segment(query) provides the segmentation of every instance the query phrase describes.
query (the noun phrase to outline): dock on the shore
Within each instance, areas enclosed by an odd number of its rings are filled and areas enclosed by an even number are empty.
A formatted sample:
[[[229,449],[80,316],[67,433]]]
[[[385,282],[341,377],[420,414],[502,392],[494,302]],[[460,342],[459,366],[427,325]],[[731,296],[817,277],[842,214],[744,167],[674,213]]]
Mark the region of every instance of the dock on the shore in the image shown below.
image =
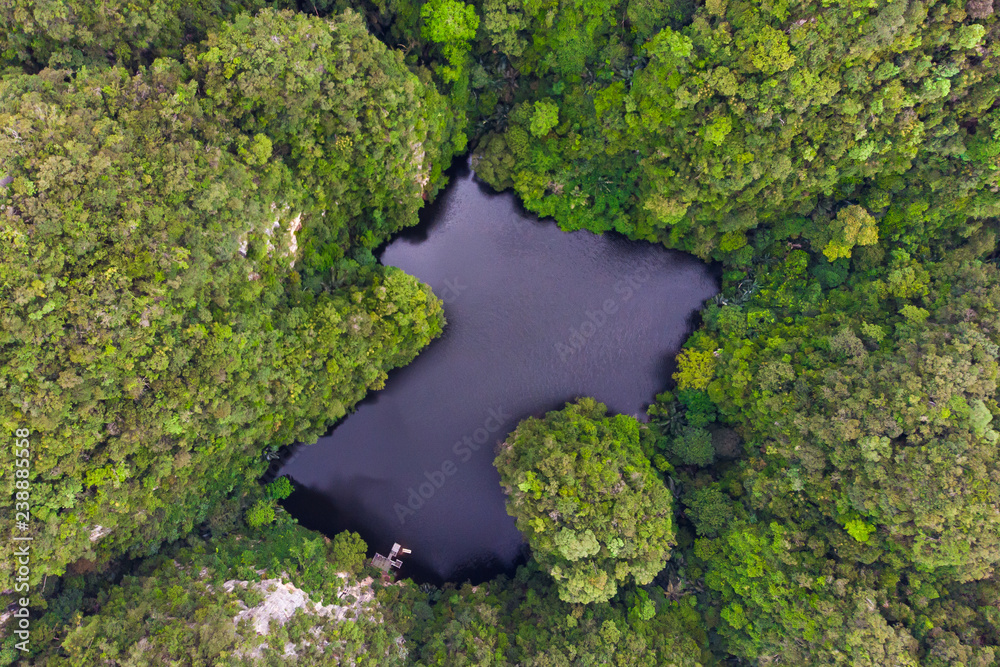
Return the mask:
[[[394,543],[391,551],[388,557],[382,555],[377,552],[372,559],[372,565],[387,573],[393,568],[400,569],[402,562],[396,555],[406,555],[412,553],[410,549],[403,549],[400,544]]]

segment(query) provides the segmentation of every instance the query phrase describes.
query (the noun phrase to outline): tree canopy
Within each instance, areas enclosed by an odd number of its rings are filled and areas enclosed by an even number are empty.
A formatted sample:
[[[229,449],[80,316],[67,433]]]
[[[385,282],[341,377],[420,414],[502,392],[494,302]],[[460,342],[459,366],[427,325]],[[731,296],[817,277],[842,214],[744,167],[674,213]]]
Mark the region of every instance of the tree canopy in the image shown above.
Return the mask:
[[[640,584],[650,583],[668,559],[674,533],[670,492],[658,477],[640,447],[641,426],[635,419],[622,415],[606,416],[606,407],[588,398],[541,418],[524,420],[501,447],[495,462],[508,498],[508,510],[531,546],[535,558],[557,581],[561,599],[570,602],[589,602],[610,600],[621,583],[631,579]]]
[[[566,229],[613,230],[717,259],[748,259],[728,239],[760,226],[775,227],[794,215],[808,216],[807,238],[833,260],[882,234],[916,251],[932,238],[959,243],[999,210],[995,103],[1000,84],[993,34],[996,25],[992,3],[941,2],[799,3],[710,2],[696,8],[686,3],[567,2],[543,5],[515,1],[485,4],[485,29],[519,74],[537,80],[495,108],[506,120],[477,146],[478,173],[496,187],[514,187],[529,209],[555,218]],[[550,132],[538,133],[537,104],[557,104],[563,120]],[[845,209],[835,203],[847,200],[867,210]]]
[[[16,534],[17,493],[30,481],[30,650],[16,647],[12,551],[0,555],[0,665],[184,664],[573,665],[868,665],[996,667],[1000,662],[1000,393],[1000,22],[994,0],[551,0],[208,0],[178,1],[1,0],[0,25],[0,421],[9,432],[29,432],[29,469],[0,476],[0,531]],[[444,330],[443,306],[426,285],[375,260],[377,247],[409,224],[445,184],[452,157],[469,150],[477,177],[569,230],[613,231],[719,262],[722,290],[704,309],[641,423],[587,398],[519,424],[495,456],[509,508],[533,553],[520,570],[477,585],[367,581],[366,544],[354,532],[325,537],[297,526],[278,503],[295,490],[287,478],[261,485],[269,461],[284,444],[312,441]],[[260,634],[247,617],[276,589],[311,604]]]
[[[175,61],[163,59],[135,74],[117,68],[7,76],[0,85],[0,141],[6,184],[0,192],[7,249],[0,258],[0,290],[4,304],[0,345],[5,425],[33,432],[32,507],[37,524],[35,578],[62,573],[69,562],[157,550],[160,540],[180,537],[205,520],[226,495],[263,472],[262,450],[314,439],[370,389],[381,387],[388,370],[409,361],[443,326],[440,302],[423,286],[396,269],[362,265],[346,257],[308,290],[296,268],[325,266],[320,251],[338,257],[355,246],[348,229],[392,204],[394,225],[413,223],[425,187],[415,181],[427,164],[414,163],[412,141],[436,141],[420,123],[421,84],[365,32],[356,16],[332,21],[263,13],[241,29],[275,23],[301,43],[311,28],[332,55],[335,39],[357,55],[343,65],[362,81],[373,77],[385,86],[344,99],[342,116],[322,113],[327,129],[349,139],[360,130],[356,116],[400,127],[395,149],[402,172],[379,200],[376,181],[390,178],[391,171],[340,192],[324,212],[308,181],[297,148],[287,145],[296,123],[315,123],[322,112],[303,90],[287,108],[276,95],[267,96],[270,123],[260,116],[239,129],[239,114],[221,114],[225,104],[246,105],[236,75],[225,98],[202,95],[217,73],[209,61],[200,80]],[[338,153],[338,170],[361,177],[375,165],[387,166],[386,154],[372,150]],[[300,61],[285,60],[259,81],[293,83]],[[326,89],[349,78],[328,61]],[[366,53],[385,60],[376,70],[357,70]],[[13,508],[14,479],[4,476],[4,507]],[[372,112],[390,99],[401,105],[392,117]],[[313,248],[313,239],[333,236],[341,245]],[[5,510],[2,522],[9,527],[15,516]],[[326,154],[316,145],[309,156]]]

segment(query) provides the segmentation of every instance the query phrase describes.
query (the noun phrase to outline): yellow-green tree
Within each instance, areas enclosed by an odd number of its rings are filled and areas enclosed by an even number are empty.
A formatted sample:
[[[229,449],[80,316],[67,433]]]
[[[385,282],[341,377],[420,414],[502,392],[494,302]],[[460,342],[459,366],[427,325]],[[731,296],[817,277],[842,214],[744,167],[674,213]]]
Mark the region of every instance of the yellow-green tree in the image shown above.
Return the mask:
[[[649,433],[635,419],[622,415],[606,416],[606,406],[586,397],[540,419],[530,418],[522,422],[501,448],[495,462],[508,498],[508,512],[517,519],[518,528],[525,534],[536,559],[556,580],[561,600],[587,603],[609,600],[626,580],[648,584],[667,562],[674,536],[671,495],[640,448],[640,439]]]
[[[839,258],[850,258],[852,247],[875,245],[878,241],[878,234],[877,223],[866,209],[858,205],[851,205],[840,210],[837,216],[833,239],[823,249],[823,253],[831,262]]]

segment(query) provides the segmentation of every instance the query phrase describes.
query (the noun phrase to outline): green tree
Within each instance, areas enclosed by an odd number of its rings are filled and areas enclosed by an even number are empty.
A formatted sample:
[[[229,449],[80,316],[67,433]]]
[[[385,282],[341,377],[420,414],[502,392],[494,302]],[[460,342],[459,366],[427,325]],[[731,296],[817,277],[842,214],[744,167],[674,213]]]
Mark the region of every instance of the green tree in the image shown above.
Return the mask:
[[[831,262],[839,258],[851,256],[851,250],[855,245],[868,246],[875,244],[878,240],[876,222],[864,207],[853,205],[841,209],[837,216],[838,228],[834,234],[834,238],[823,248],[823,253]]]
[[[714,538],[723,534],[730,525],[741,523],[745,520],[745,512],[741,503],[736,502],[716,485],[710,485],[693,490],[683,498],[683,503],[687,508],[685,514],[694,525],[698,536]]]
[[[19,664],[71,665],[118,664],[122,665],[287,663],[289,649],[296,651],[297,661],[312,664],[375,662],[392,667],[408,664],[396,640],[413,625],[407,610],[422,596],[412,581],[379,590],[344,569],[326,538],[292,523],[287,516],[257,530],[203,540],[196,535],[164,548],[163,553],[138,561],[130,571],[111,584],[106,574],[72,575],[55,582],[49,577],[50,605],[42,616],[32,609],[32,634],[45,641],[31,642],[29,654],[16,651]],[[288,612],[270,620],[260,635],[256,620],[276,604]],[[309,554],[303,565],[300,555]]]
[[[556,579],[562,599],[572,602],[596,602],[610,599],[627,579],[645,585],[665,566],[673,540],[671,496],[641,451],[640,440],[645,432],[634,419],[621,415],[607,417],[605,406],[590,399],[582,399],[540,419],[530,418],[522,422],[501,448],[495,462],[508,498],[508,512],[517,519],[518,528],[526,535],[536,559]]]
[[[546,135],[559,124],[559,110],[557,105],[551,100],[535,101],[531,118],[530,131],[533,136],[538,137],[542,137]]]
[[[367,545],[357,533],[344,531],[335,536],[332,543],[332,556],[338,567],[350,572],[356,573],[360,571],[367,561]]]
[[[293,493],[294,489],[288,477],[282,476],[267,485],[265,491],[268,497],[275,500],[283,500],[287,498]]]
[[[683,430],[680,435],[669,441],[668,448],[671,454],[683,465],[708,466],[715,460],[715,450],[710,433],[703,428],[691,427]]]
[[[952,260],[924,266],[901,254],[874,276],[859,277],[827,295],[777,273],[754,301],[776,310],[777,316],[752,342],[738,336],[722,342],[717,377],[707,388],[724,420],[741,424],[762,444],[763,462],[747,483],[761,507],[792,520],[809,507],[848,530],[854,541],[869,544],[945,581],[967,581],[988,577],[1000,561],[1000,528],[991,511],[1000,498],[995,451],[1000,435],[995,427],[999,340],[995,318],[1000,298],[994,266]],[[714,335],[723,334],[716,319]],[[821,295],[810,303],[807,294]]]
[[[805,531],[774,522],[767,525],[738,525],[717,540],[699,539],[694,550],[699,562],[706,564],[705,582],[719,597],[720,632],[729,643],[729,651],[751,660],[766,658],[799,665],[826,665],[840,663],[875,667],[879,665],[917,665],[917,643],[909,631],[879,613],[891,600],[872,578],[852,578],[848,568],[838,568],[834,560],[823,557],[820,544]]]
[[[307,285],[316,288],[329,280],[331,270],[355,245],[373,249],[394,232],[417,221],[417,210],[443,183],[443,170],[450,164],[454,126],[445,109],[446,99],[407,69],[400,56],[369,35],[360,17],[349,10],[332,21],[297,13],[266,10],[252,18],[244,15],[209,36],[196,55],[187,60],[205,94],[204,107],[228,122],[218,128],[222,138],[254,147],[247,150],[254,156],[264,155],[267,138],[274,152],[280,154],[303,200],[297,204],[311,212],[299,238],[303,259],[299,267]],[[232,128],[245,138],[227,137]]]
[[[247,524],[252,528],[258,528],[273,523],[276,517],[273,501],[261,499],[257,501],[248,511],[246,516]]]
[[[439,594],[440,600],[426,610],[425,619],[415,624],[406,641],[414,650],[414,661],[423,664],[445,664],[466,667],[503,667],[507,666],[542,667],[549,665],[616,665],[622,667],[657,665],[692,667],[708,664],[704,623],[691,604],[693,596],[671,601],[659,587],[650,587],[649,592],[629,586],[619,595],[621,602],[599,602],[587,605],[568,603],[561,598],[558,585],[532,561],[518,570],[514,579],[503,577],[477,586],[448,584]]]
[[[469,42],[475,37],[479,24],[479,18],[473,5],[468,5],[458,0],[432,0],[421,7],[421,17],[424,22],[423,36],[435,43],[441,45],[442,51],[449,64],[438,69],[444,83],[448,83],[456,81],[468,65]]]
[[[9,2],[0,7],[0,57],[6,64],[21,65],[33,73],[46,67],[59,68],[114,64],[132,67],[151,64],[157,57],[179,57],[186,45],[193,45],[241,11],[254,13],[267,6],[287,7],[295,4],[278,0],[241,0],[222,2],[218,0],[199,0],[180,2],[176,0],[154,0],[140,4],[116,0],[106,0],[99,5],[85,0],[35,0],[30,3]]]
[[[686,348],[677,355],[678,370],[672,375],[677,382],[678,390],[704,390],[714,378],[717,361],[714,351]]]
[[[969,9],[934,0],[915,13],[901,3],[879,1],[862,10],[850,3],[831,6],[818,0],[762,6],[741,0],[692,6],[631,0],[575,3],[506,2],[476,54],[499,72],[511,64],[500,84],[513,107],[502,105],[482,127],[487,134],[475,150],[480,176],[497,187],[514,187],[529,210],[554,217],[565,230],[616,231],[743,267],[756,250],[733,242],[742,234],[758,228],[805,239],[832,261],[852,256],[852,248],[888,241],[916,254],[931,246],[956,247],[1000,213],[996,99],[1000,84],[991,28],[996,19],[985,3]],[[543,133],[530,113],[517,112],[551,98],[559,101],[561,135]],[[793,232],[781,220],[804,215],[811,223]]]
[[[0,420],[5,428],[30,430],[34,565],[32,586],[83,558],[103,564],[120,555],[142,556],[202,524],[224,525],[241,512],[245,487],[264,472],[263,450],[315,438],[442,330],[441,306],[428,289],[397,269],[359,265],[343,256],[369,232],[373,240],[417,219],[429,166],[415,163],[413,141],[424,140],[430,156],[435,143],[418,100],[433,94],[367,33],[355,14],[331,22],[266,12],[214,35],[202,61],[194,56],[189,69],[167,58],[136,74],[117,68],[7,75],[0,86],[0,139],[9,187],[0,187],[0,228],[8,248],[0,256],[0,300],[9,306],[0,324]],[[13,529],[14,478],[3,477],[0,526]],[[359,136],[366,127],[381,138],[358,139],[359,153],[338,149],[335,137]],[[336,115],[320,108],[334,90],[339,100]],[[396,101],[400,113],[383,116],[373,110]],[[14,569],[8,567],[0,582],[6,590]],[[392,221],[379,225],[379,210],[391,213]],[[344,271],[344,280],[332,275],[331,264]],[[398,130],[394,145],[380,137]]]

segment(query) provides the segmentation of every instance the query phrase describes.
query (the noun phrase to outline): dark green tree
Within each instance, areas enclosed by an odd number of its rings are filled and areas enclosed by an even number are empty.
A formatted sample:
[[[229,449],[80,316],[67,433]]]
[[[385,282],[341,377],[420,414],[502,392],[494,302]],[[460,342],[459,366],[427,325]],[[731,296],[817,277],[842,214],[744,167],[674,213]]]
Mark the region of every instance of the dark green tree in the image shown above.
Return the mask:
[[[29,2],[6,2],[0,5],[0,63],[23,66],[32,73],[46,67],[58,68],[116,64],[129,67],[149,65],[159,56],[180,57],[185,46],[196,44],[240,11],[255,12],[266,6],[292,6],[296,3],[280,0],[153,0],[141,3],[112,0],[95,3],[84,0],[33,0]]]
[[[606,407],[590,399],[582,399],[540,419],[525,419],[501,447],[495,462],[508,498],[508,510],[529,542],[536,559],[557,581],[562,599],[572,602],[608,601],[625,581],[632,580],[647,585],[666,564],[674,536],[671,495],[644,456],[640,444],[643,429],[637,421],[624,415],[606,416]]]
[[[429,92],[352,17],[331,21],[266,13],[212,39],[204,60],[193,60],[196,79],[179,63],[164,59],[135,75],[119,68],[7,76],[0,85],[0,141],[5,185],[0,188],[0,228],[7,245],[0,258],[0,382],[4,387],[0,417],[5,428],[31,430],[32,523],[35,527],[33,584],[81,559],[104,561],[117,555],[155,552],[161,542],[181,537],[210,517],[264,471],[263,449],[314,439],[371,389],[381,387],[389,369],[407,362],[442,329],[441,306],[428,289],[396,269],[358,265],[343,257],[357,236],[374,239],[416,219],[429,166],[413,160],[415,141],[431,142],[418,100]],[[278,49],[271,36],[314,53],[316,69],[302,70],[302,58],[255,62],[254,39]],[[332,253],[353,278],[334,284],[328,267],[322,284],[303,290],[299,268],[325,266],[320,252]],[[4,476],[1,524],[9,531],[14,520],[14,478]],[[366,152],[338,151],[325,142],[354,136]],[[338,91],[338,113],[322,111],[319,90]],[[307,126],[322,140],[307,151]],[[351,174],[337,187],[324,190],[337,174]],[[332,237],[343,243],[316,247],[315,240]],[[392,101],[399,105],[394,116],[378,111]],[[336,155],[337,170],[326,172],[327,155]],[[227,64],[213,63],[211,54],[225,54]],[[398,131],[393,144],[380,133]],[[326,80],[318,73],[326,57]],[[257,103],[260,114],[244,116]]]

